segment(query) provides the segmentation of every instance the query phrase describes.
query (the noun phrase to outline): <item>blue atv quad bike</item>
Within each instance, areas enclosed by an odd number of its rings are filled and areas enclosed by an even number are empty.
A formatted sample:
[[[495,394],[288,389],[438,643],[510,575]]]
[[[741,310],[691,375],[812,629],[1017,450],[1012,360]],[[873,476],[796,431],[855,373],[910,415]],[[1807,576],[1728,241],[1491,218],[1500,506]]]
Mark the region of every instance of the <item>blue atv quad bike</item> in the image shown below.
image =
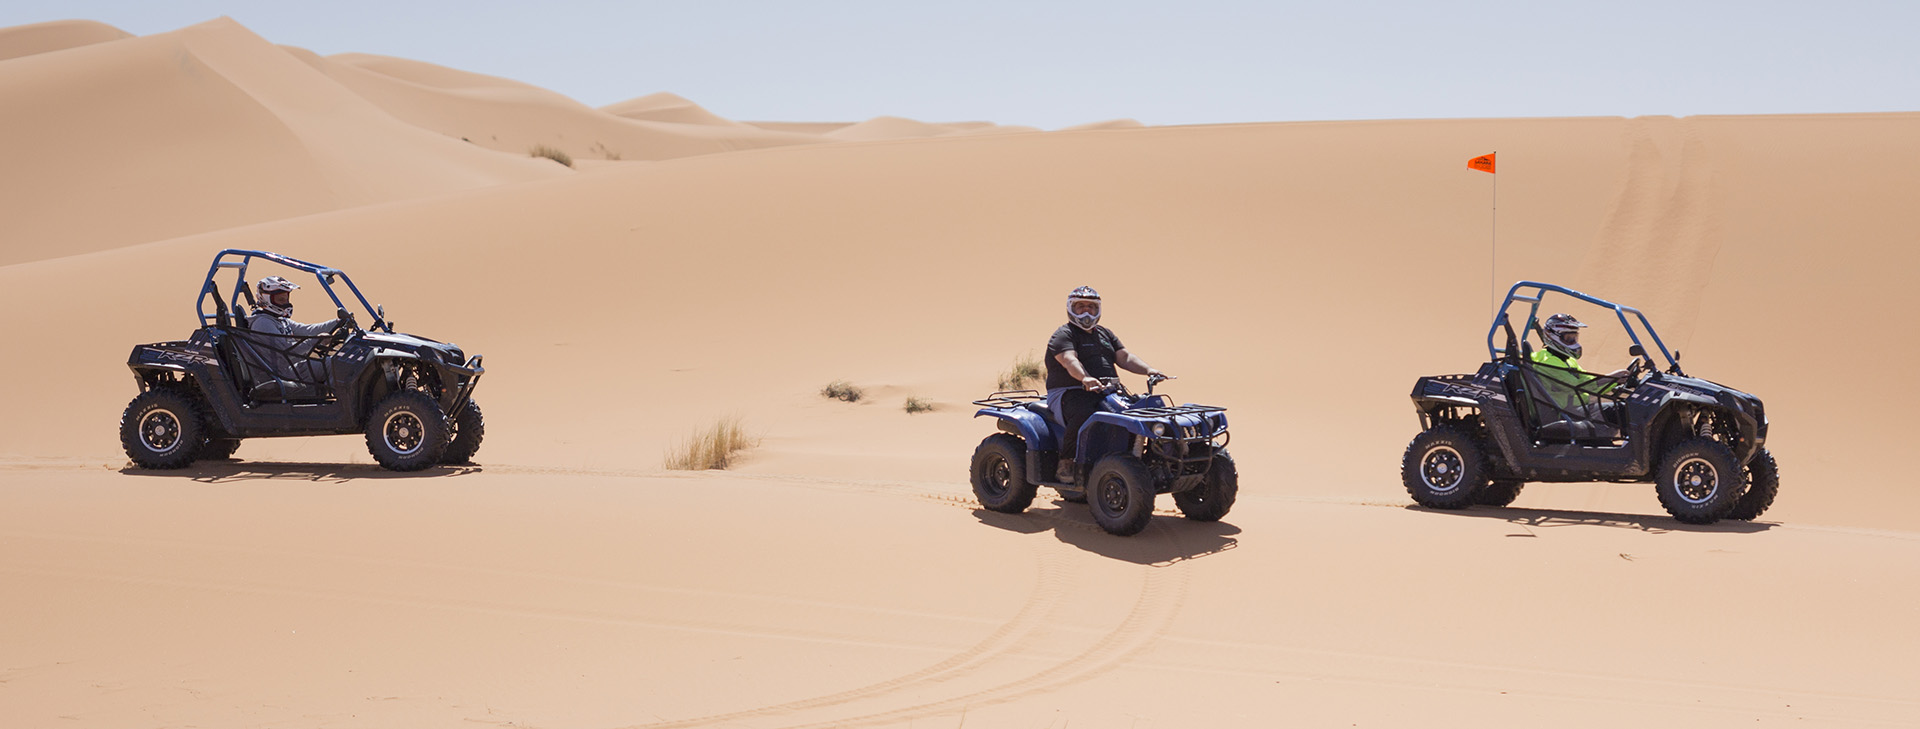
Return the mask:
[[[1424,430],[1408,446],[1402,459],[1403,483],[1415,502],[1431,508],[1455,509],[1477,504],[1504,506],[1515,500],[1525,482],[1652,482],[1664,509],[1682,523],[1705,524],[1722,519],[1753,520],[1773,503],[1779,488],[1779,468],[1766,447],[1768,421],[1761,400],[1749,394],[1682,373],[1679,352],[1669,352],[1642,312],[1559,286],[1525,281],[1512,286],[1488,333],[1489,360],[1476,373],[1421,377],[1410,394]],[[1565,295],[1613,312],[1633,343],[1627,352],[1634,359],[1623,380],[1599,378],[1569,387],[1579,376],[1533,359],[1534,345],[1529,336],[1541,337],[1541,303],[1551,294]],[[1525,305],[1526,323],[1517,337],[1509,313],[1516,303]],[[1642,331],[1667,363],[1664,373],[1646,350]],[[1495,347],[1495,337],[1504,335],[1504,347]]]
[[[382,307],[371,306],[345,272],[268,252],[226,249],[217,254],[196,298],[197,327],[188,339],[134,346],[128,362],[141,392],[123,412],[120,431],[122,446],[135,465],[158,469],[181,468],[197,460],[228,459],[244,438],[364,434],[371,454],[384,468],[401,471],[419,470],[438,463],[469,463],[484,437],[484,420],[471,394],[484,371],[480,355],[467,358],[457,346],[397,332]],[[255,307],[247,270],[256,259],[314,276],[334,305],[339,325],[329,334],[309,337],[252,332],[240,301]],[[334,287],[341,283],[373,324],[362,330]],[[221,298],[222,279],[231,272],[230,299]]]
[[[989,436],[976,448],[971,467],[972,488],[983,508],[1004,513],[1021,513],[1031,504],[1040,485],[1054,488],[1067,502],[1089,502],[1094,520],[1107,532],[1121,536],[1135,535],[1148,525],[1157,494],[1171,494],[1187,519],[1216,522],[1229,512],[1237,495],[1237,469],[1226,448],[1229,438],[1225,408],[1190,404],[1176,406],[1164,395],[1153,395],[1153,388],[1167,378],[1150,376],[1146,395],[1132,396],[1117,378],[1104,378],[1102,411],[1092,414],[1079,432],[1075,460],[1079,465],[1073,484],[1053,482],[1059,460],[1062,420],[1046,406],[1045,396],[1034,390],[1002,391],[974,403],[982,408],[975,415],[996,417],[1001,432]]]

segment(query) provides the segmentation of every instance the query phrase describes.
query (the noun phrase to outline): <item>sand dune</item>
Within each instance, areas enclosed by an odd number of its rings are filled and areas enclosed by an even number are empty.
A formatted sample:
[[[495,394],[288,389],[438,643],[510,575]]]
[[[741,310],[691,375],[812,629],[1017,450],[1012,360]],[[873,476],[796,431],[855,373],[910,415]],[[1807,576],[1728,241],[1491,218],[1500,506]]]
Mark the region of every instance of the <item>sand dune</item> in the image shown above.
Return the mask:
[[[548,162],[490,152],[401,122],[227,19],[171,32],[13,59],[0,65],[0,134],[34,143],[18,146],[0,183],[6,239],[0,263],[77,254],[197,232],[474,187],[549,177],[566,172]]]
[[[490,149],[523,155],[536,146],[549,146],[583,159],[653,160],[773,146],[818,143],[818,138],[736,125],[628,118],[592,108],[554,92],[511,81],[410,61],[357,54],[325,59],[303,51],[301,58],[344,86],[370,100],[403,121]]]
[[[689,124],[703,124],[723,126],[736,126],[740,124],[716,115],[688,99],[669,92],[659,92],[602,107],[601,111],[632,119]]]
[[[107,24],[86,20],[67,20],[0,28],[0,61],[128,38],[132,35]]]
[[[58,143],[0,175],[9,243],[0,260],[0,337],[32,348],[0,363],[0,590],[0,714],[27,725],[652,726],[1339,726],[1901,725],[1920,712],[1912,592],[1920,519],[1900,410],[1857,390],[1858,349],[1896,363],[1916,345],[1898,336],[1897,313],[1914,308],[1920,213],[1902,195],[1920,187],[1920,114],[1344,122],[1103,129],[1089,134],[1020,134],[982,123],[722,124],[623,118],[522,84],[393,58],[306,55],[221,22],[0,62],[0,109],[0,130]],[[1416,375],[1470,371],[1484,359],[1490,287],[1526,278],[1560,282],[1645,308],[1690,371],[1764,397],[1786,486],[1762,522],[1687,528],[1662,515],[1647,485],[1531,485],[1513,508],[1440,513],[1405,507],[1397,460],[1418,425],[1406,394]],[[371,467],[359,437],[247,441],[234,461],[163,473],[128,469],[115,439],[132,344],[187,336],[191,298],[214,251],[227,247],[272,249],[342,267],[406,329],[486,354],[487,441],[477,465],[399,477]],[[991,428],[966,404],[1059,324],[1064,292],[1083,283],[1107,295],[1106,321],[1145,359],[1175,374],[1174,398],[1229,407],[1242,502],[1218,525],[1160,514],[1138,538],[1111,538],[1080,507],[1043,500],[1021,517],[977,511],[964,479],[968,453]],[[551,128],[581,135],[624,127],[825,137],[845,142],[602,166],[577,174],[510,149]],[[762,439],[732,473],[664,473],[661,454],[697,427],[732,414]],[[1499,150],[1498,268],[1488,270],[1490,184],[1464,160]],[[1621,365],[1623,345],[1595,330],[1589,366]],[[857,405],[823,399],[818,387],[842,378],[868,389]],[[452,137],[463,125],[511,138],[496,151]],[[630,112],[697,110],[659,94],[624,104]],[[298,293],[296,319],[327,316],[313,289]],[[909,395],[936,403],[933,413],[903,413]]]

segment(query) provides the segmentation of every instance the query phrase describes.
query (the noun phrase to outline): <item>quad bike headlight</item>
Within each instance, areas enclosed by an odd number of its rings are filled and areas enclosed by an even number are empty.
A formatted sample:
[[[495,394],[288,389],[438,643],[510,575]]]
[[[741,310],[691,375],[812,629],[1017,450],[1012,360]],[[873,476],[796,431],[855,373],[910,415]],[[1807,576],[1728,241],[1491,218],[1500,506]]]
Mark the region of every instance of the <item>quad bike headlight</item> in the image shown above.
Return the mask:
[[[1158,437],[1166,437],[1168,432],[1168,428],[1166,424],[1162,423],[1155,423],[1152,427],[1152,432]]]

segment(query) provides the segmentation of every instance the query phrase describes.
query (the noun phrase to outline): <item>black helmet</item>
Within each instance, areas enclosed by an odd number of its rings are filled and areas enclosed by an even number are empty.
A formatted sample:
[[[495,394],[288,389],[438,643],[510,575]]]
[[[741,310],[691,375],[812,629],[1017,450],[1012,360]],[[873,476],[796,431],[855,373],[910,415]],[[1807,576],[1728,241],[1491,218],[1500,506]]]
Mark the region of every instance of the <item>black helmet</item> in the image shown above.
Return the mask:
[[[1545,320],[1541,327],[1545,346],[1551,351],[1566,359],[1576,359],[1581,356],[1583,348],[1579,341],[1579,330],[1588,327],[1572,316],[1564,313],[1556,313]]]

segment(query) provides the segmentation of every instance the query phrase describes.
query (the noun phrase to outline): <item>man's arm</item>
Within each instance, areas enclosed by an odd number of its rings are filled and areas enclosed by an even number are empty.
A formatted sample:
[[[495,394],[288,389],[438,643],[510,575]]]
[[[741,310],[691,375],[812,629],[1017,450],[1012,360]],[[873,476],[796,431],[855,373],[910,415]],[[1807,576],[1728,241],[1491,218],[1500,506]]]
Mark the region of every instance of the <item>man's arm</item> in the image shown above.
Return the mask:
[[[1085,369],[1079,359],[1075,350],[1071,349],[1066,349],[1055,355],[1055,360],[1061,364],[1068,375],[1086,385],[1088,380],[1093,379]]]
[[[289,330],[288,334],[307,337],[319,336],[331,333],[339,327],[341,322],[337,320],[310,324],[288,321]]]
[[[1148,365],[1141,359],[1126,349],[1121,349],[1116,354],[1116,364],[1123,369],[1133,373],[1145,375],[1164,374]]]

